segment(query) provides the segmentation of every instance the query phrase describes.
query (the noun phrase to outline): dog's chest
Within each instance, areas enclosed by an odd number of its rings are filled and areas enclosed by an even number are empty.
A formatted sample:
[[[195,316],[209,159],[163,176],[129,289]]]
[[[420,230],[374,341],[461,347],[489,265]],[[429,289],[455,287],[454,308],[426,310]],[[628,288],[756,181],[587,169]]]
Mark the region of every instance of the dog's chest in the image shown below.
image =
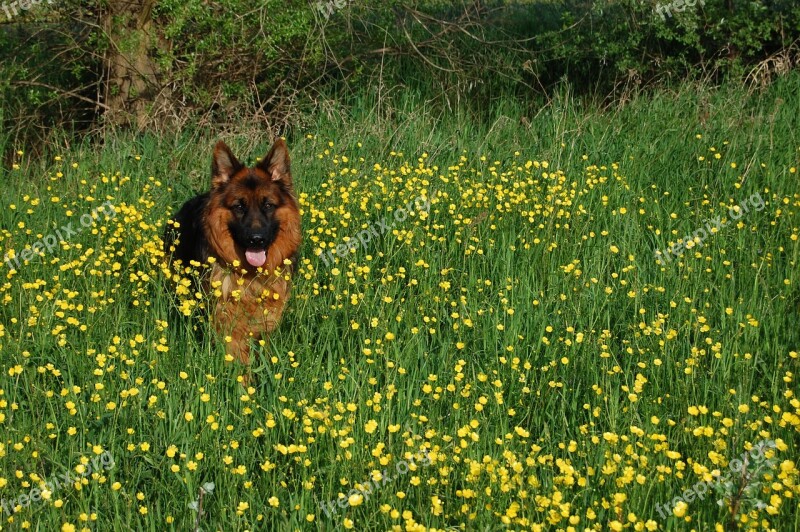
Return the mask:
[[[216,264],[212,268],[209,284],[210,293],[217,299],[218,303],[238,302],[251,305],[260,305],[272,307],[279,305],[283,305],[288,294],[288,282],[282,275],[256,274],[242,274],[228,270]]]

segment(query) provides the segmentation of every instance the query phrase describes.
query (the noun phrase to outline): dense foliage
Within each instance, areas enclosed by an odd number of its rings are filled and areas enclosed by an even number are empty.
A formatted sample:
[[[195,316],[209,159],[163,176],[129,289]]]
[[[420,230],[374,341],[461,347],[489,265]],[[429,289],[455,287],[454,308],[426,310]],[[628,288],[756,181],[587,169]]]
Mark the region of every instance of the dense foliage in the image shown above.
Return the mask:
[[[376,91],[388,102],[399,92],[410,90],[444,108],[467,105],[480,115],[505,94],[537,105],[565,83],[581,94],[618,98],[654,84],[667,85],[689,77],[719,80],[730,78],[763,83],[795,66],[800,32],[800,5],[790,0],[700,0],[526,1],[463,2],[419,1],[354,2],[345,0],[279,1],[220,0],[211,4],[202,0],[142,0],[132,3],[108,0],[97,6],[84,0],[71,0],[18,11],[0,24],[0,117],[5,131],[43,132],[30,126],[78,128],[121,122],[147,129],[212,123],[235,127],[245,120],[278,130],[299,112],[318,110],[322,103]]]

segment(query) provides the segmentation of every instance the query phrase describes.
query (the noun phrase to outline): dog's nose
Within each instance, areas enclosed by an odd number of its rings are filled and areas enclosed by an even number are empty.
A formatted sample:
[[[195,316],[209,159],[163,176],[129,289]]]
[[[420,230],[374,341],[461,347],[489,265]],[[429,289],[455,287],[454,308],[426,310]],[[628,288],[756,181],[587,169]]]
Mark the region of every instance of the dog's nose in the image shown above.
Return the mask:
[[[260,249],[266,248],[266,238],[260,235],[254,235],[250,237],[248,243],[249,247]]]

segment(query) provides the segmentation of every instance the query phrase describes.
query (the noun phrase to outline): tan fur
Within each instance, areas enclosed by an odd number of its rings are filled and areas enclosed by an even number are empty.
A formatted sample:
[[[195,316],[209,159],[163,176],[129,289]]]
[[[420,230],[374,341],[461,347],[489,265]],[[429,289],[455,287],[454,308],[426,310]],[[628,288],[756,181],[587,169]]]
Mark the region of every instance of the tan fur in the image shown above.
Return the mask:
[[[210,283],[212,293],[216,286],[220,293],[214,305],[213,314],[213,323],[219,335],[230,338],[227,351],[243,364],[249,364],[250,340],[258,340],[272,332],[279,322],[290,293],[289,273],[279,270],[270,273],[248,273],[244,274],[226,269],[216,263],[211,270]]]

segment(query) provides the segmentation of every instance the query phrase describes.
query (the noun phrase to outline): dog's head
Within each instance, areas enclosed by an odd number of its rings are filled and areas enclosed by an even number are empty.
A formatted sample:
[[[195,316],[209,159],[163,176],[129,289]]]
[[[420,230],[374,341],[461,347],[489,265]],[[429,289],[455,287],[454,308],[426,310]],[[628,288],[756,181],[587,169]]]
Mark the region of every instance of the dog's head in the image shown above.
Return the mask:
[[[265,158],[251,168],[240,163],[223,141],[218,142],[214,150],[212,165],[212,187],[206,219],[209,243],[214,253],[221,259],[231,265],[236,259],[244,268],[251,269],[261,267],[274,269],[296,253],[300,239],[300,223],[298,206],[294,194],[289,155],[285,142],[279,138],[274,144]]]

